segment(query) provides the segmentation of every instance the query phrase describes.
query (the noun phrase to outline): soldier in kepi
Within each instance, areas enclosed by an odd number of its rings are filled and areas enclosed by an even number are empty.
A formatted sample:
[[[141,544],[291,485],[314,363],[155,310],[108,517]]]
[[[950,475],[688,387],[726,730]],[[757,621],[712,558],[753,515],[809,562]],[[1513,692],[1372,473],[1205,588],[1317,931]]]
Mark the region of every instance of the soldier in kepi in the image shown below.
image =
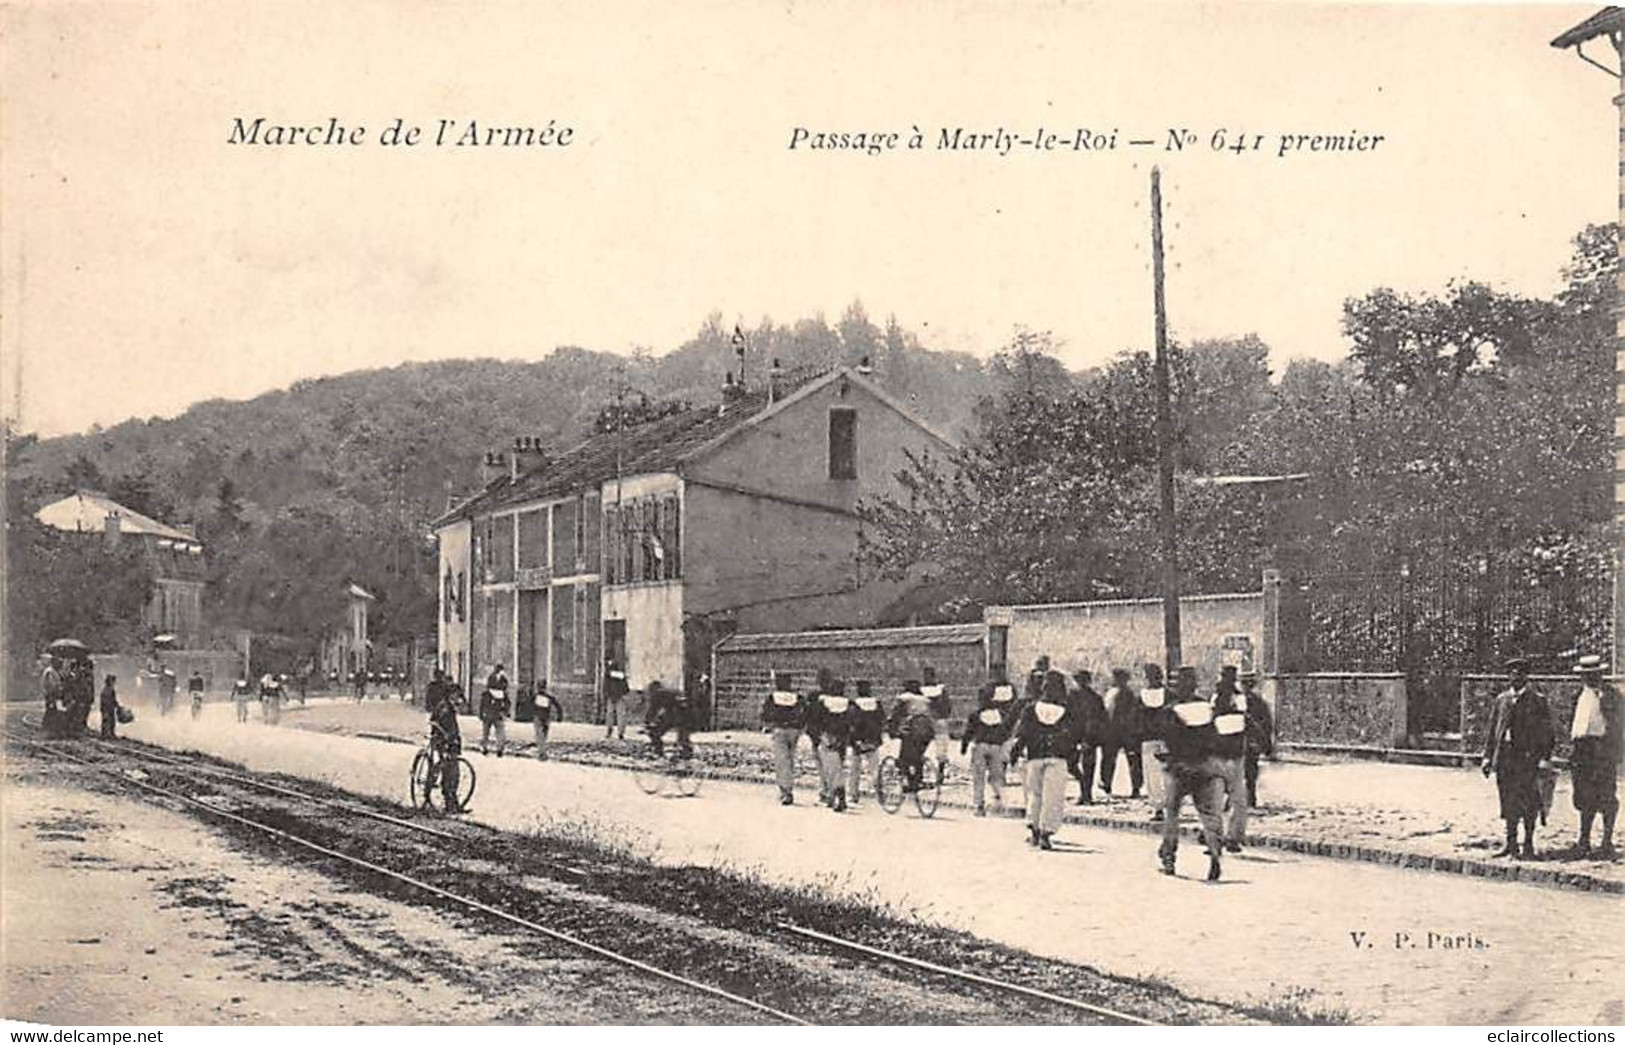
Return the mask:
[[[1543,695],[1532,686],[1528,677],[1529,662],[1521,656],[1506,661],[1511,685],[1495,699],[1482,766],[1484,776],[1496,776],[1501,818],[1505,823],[1505,845],[1495,856],[1519,856],[1518,824],[1525,826],[1521,855],[1527,858],[1535,856],[1534,831],[1543,803],[1538,780],[1543,762],[1550,757],[1555,738],[1548,705]]]
[[[795,760],[799,739],[805,725],[805,708],[801,696],[793,691],[787,674],[775,672],[772,677],[772,690],[764,700],[761,712],[763,727],[771,736],[775,767],[775,775],[781,805],[792,805],[794,800]]]
[[[1590,854],[1593,822],[1601,814],[1602,834],[1598,855],[1611,859],[1615,854],[1613,835],[1618,811],[1617,776],[1622,756],[1625,752],[1625,725],[1622,721],[1622,699],[1617,689],[1603,678],[1605,667],[1600,656],[1590,655],[1581,657],[1575,670],[1581,677],[1582,689],[1577,697],[1571,730],[1572,750],[1570,761],[1574,803],[1580,819],[1576,853],[1582,855]]]

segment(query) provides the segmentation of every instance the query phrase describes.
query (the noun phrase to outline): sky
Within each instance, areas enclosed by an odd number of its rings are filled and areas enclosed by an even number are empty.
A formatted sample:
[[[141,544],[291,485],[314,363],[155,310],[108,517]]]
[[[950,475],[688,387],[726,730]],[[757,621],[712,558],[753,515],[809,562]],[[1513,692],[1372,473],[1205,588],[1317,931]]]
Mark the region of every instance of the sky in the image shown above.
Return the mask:
[[[1616,217],[1616,85],[1548,41],[1596,8],[1562,5],[1219,3],[625,3],[66,3],[22,1],[3,8],[0,159],[0,404],[20,428],[48,435],[179,412],[200,399],[245,398],[306,378],[416,360],[486,356],[539,360],[560,344],[622,352],[675,348],[715,310],[728,322],[838,315],[855,298],[878,320],[893,314],[932,347],[990,354],[1019,326],[1054,332],[1067,364],[1080,368],[1152,342],[1148,180],[1153,163],[1163,168],[1170,328],[1182,340],[1258,333],[1276,360],[1342,358],[1341,302],[1382,285],[1421,293],[1469,277],[1530,295],[1555,291],[1575,232]],[[382,147],[377,136],[397,118],[431,136],[439,120],[573,129],[567,147]],[[943,129],[1118,133],[1116,151],[938,150]],[[362,146],[249,146],[228,141],[234,119],[366,128]],[[795,127],[826,133],[899,133],[898,147],[881,153],[788,147]],[[1281,135],[1382,135],[1374,150],[1277,154]],[[1213,152],[1214,132],[1264,136],[1258,152]],[[1168,149],[1172,129],[1189,129],[1195,144]],[[916,126],[927,147],[905,147]]]

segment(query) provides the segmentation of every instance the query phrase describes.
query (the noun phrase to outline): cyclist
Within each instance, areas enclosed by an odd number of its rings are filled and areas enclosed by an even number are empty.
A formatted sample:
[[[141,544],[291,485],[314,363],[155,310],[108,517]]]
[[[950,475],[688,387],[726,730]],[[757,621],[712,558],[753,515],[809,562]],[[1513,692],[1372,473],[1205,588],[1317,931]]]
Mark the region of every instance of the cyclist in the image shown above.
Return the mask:
[[[910,794],[919,791],[923,781],[923,772],[926,753],[936,739],[936,725],[917,681],[911,680],[905,683],[905,692],[901,694],[891,722],[891,734],[900,740],[898,765],[904,776],[903,793]]]
[[[674,729],[677,735],[678,757],[684,760],[693,758],[691,735],[695,725],[696,711],[694,702],[685,691],[666,689],[659,680],[652,680],[646,689],[648,712],[646,722],[652,753],[658,757],[664,755],[664,736]]]
[[[461,739],[457,716],[457,687],[447,680],[442,669],[436,668],[431,681],[425,691],[425,703],[430,723],[430,744],[440,768],[440,783],[446,811],[451,814],[466,812],[466,808],[460,805],[457,797],[460,772],[458,761],[461,753]]]

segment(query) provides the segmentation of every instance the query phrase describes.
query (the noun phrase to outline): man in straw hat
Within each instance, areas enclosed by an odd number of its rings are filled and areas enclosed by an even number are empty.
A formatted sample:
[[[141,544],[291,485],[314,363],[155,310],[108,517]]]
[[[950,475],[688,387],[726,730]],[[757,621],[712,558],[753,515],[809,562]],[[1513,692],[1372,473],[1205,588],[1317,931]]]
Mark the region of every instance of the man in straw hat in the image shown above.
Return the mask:
[[[1533,834],[1543,806],[1539,783],[1541,765],[1550,755],[1555,741],[1548,704],[1528,679],[1529,663],[1524,657],[1514,657],[1505,663],[1511,680],[1508,688],[1496,697],[1481,768],[1485,776],[1496,775],[1501,817],[1505,823],[1506,842],[1496,856],[1519,856],[1518,823],[1525,825],[1521,856],[1535,856]]]
[[[1580,816],[1580,831],[1576,849],[1579,854],[1590,853],[1592,824],[1599,813],[1602,819],[1602,836],[1599,853],[1606,858],[1614,857],[1613,834],[1618,810],[1617,777],[1622,754],[1625,750],[1625,733],[1621,720],[1621,695],[1603,676],[1605,667],[1600,656],[1588,655],[1580,658],[1575,670],[1581,676],[1582,688],[1577,697],[1571,730],[1572,750],[1570,761],[1574,804]]]

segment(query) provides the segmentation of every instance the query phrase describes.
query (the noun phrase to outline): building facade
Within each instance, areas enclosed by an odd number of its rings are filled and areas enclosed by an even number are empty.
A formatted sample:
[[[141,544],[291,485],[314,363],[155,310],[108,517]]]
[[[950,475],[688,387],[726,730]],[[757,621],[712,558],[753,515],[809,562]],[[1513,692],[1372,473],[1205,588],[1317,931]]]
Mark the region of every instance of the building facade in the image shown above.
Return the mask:
[[[153,577],[153,587],[142,613],[142,623],[158,635],[172,635],[180,646],[194,646],[207,638],[203,608],[207,574],[203,546],[189,530],[163,523],[127,507],[96,491],[82,490],[42,507],[35,515],[40,522],[63,532],[99,535],[111,547],[130,541],[137,541]]]
[[[857,560],[860,500],[893,490],[908,453],[942,455],[952,444],[858,371],[843,367],[788,390],[735,391],[722,405],[691,409],[622,431],[600,434],[549,461],[530,439],[517,446],[509,474],[436,521],[440,559],[439,665],[471,690],[498,663],[520,684],[545,678],[576,715],[595,716],[606,661],[624,669],[634,690],[656,681],[693,690],[706,684],[715,642],[737,631],[784,631],[873,625],[903,588],[864,574]]]

